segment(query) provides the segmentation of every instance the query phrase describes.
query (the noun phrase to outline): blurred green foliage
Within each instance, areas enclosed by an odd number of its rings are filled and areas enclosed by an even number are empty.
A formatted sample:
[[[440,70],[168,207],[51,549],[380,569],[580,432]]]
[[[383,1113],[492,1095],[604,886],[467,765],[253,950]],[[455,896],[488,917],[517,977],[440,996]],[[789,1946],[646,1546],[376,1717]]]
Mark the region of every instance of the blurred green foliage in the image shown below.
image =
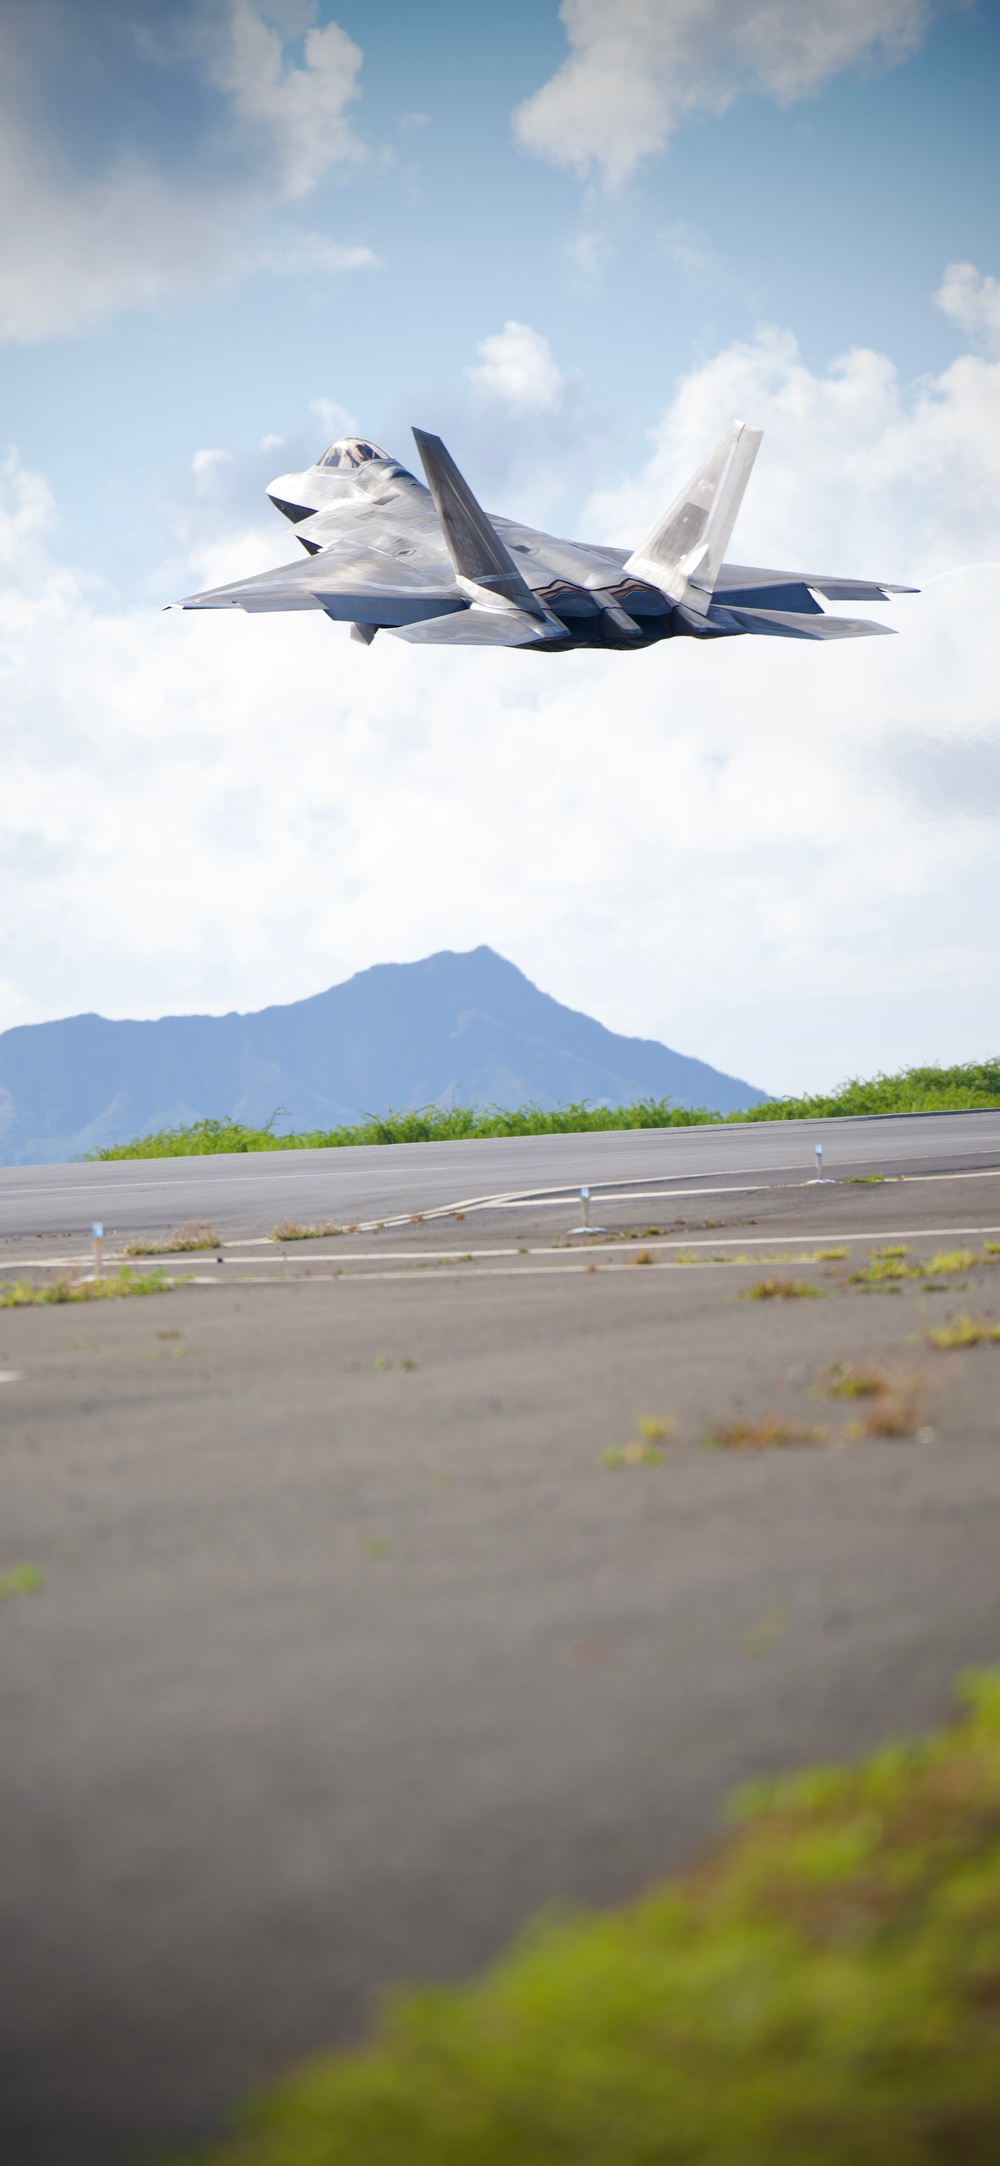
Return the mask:
[[[700,1869],[657,1887],[628,1908],[587,1918],[541,1920],[481,1979],[466,1986],[409,1990],[391,1996],[369,2045],[314,2062],[247,2111],[236,2139],[202,2154],[202,2166],[779,2166],[994,2166],[1000,2155],[1000,1671],[965,1679],[966,1718],[922,1742],[889,1745],[859,1767],[824,1767],[740,1794],[734,1809],[741,1826]]]
[[[27,1281],[18,1281],[0,1286],[0,1309],[63,1304],[133,1296],[143,1296],[171,1290],[176,1282],[160,1268],[140,1275],[125,1265],[99,1278],[79,1279],[64,1277],[52,1283],[35,1284]]]
[[[720,1116],[703,1108],[677,1107],[668,1099],[645,1099],[627,1107],[595,1107],[584,1101],[547,1111],[534,1104],[515,1109],[433,1105],[410,1111],[387,1111],[352,1126],[283,1135],[274,1133],[273,1121],[258,1129],[230,1119],[207,1118],[85,1154],[92,1160],[110,1160],[356,1146],[631,1129],[658,1129],[710,1124],[1000,1106],[1000,1059],[948,1068],[911,1068],[896,1076],[848,1081],[832,1094],[770,1100],[747,1110]]]

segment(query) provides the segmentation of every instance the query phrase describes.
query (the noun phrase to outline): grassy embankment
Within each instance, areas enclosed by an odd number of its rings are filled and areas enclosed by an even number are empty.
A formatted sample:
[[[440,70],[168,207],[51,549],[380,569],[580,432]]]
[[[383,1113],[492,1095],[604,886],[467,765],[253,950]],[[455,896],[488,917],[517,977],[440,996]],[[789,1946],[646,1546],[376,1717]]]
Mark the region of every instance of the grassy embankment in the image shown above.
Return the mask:
[[[205,1119],[86,1154],[95,1161],[267,1151],[629,1129],[682,1127],[727,1122],[750,1122],[1000,1106],[1000,1059],[957,1066],[911,1068],[896,1075],[850,1080],[831,1094],[778,1099],[724,1117],[702,1108],[677,1107],[668,1099],[647,1099],[623,1108],[600,1108],[581,1102],[549,1111],[531,1105],[517,1109],[430,1106],[413,1111],[370,1115],[359,1125],[277,1136],[271,1124],[257,1129],[229,1119]]]
[[[890,1744],[858,1768],[825,1767],[745,1793],[735,1803],[744,1826],[696,1871],[653,1888],[630,1907],[592,1917],[539,1920],[482,1979],[461,1987],[408,1989],[389,1998],[370,2044],[314,2062],[250,2108],[235,2139],[202,2154],[202,2166],[560,2166],[874,2166],[991,2166],[1000,2155],[1000,1671],[965,1680],[966,1718],[922,1742]]]

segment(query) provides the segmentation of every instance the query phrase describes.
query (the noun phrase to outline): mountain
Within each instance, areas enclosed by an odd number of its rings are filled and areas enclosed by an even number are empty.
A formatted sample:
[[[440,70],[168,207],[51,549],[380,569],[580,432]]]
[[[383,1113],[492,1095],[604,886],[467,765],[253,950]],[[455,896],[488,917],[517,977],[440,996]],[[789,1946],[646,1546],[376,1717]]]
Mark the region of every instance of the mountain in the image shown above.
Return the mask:
[[[377,965],[318,995],[244,1015],[167,1017],[152,1021],[111,1021],[92,1013],[0,1033],[0,1164],[59,1162],[89,1149],[204,1116],[230,1116],[261,1125],[281,1106],[280,1131],[313,1130],[355,1121],[363,1114],[449,1101],[516,1106],[534,1100],[546,1108],[576,1100],[621,1105],[649,1096],[728,1112],[762,1102],[766,1093],[653,1041],[621,1036],[543,993],[516,967],[484,945],[468,953],[442,952],[414,963]]]

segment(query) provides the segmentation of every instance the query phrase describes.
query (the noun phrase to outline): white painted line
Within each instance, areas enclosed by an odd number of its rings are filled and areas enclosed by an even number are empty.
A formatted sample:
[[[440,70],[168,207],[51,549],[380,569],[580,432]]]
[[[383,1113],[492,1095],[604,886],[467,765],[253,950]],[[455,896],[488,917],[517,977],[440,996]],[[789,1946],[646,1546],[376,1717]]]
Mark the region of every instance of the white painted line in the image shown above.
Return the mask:
[[[11,1383],[24,1380],[24,1373],[16,1370],[7,1370],[5,1371],[0,1371],[0,1384]]]
[[[776,1232],[754,1236],[720,1234],[708,1240],[633,1236],[636,1248],[682,1251],[731,1248],[808,1246],[823,1243],[851,1246],[892,1239],[933,1240],[1000,1236],[1000,1225],[950,1227],[870,1229],[858,1233],[833,1230],[795,1234]],[[211,1278],[184,1273],[194,1283],[225,1283],[225,1271],[277,1262],[310,1264],[335,1263],[342,1272],[350,1265],[402,1261],[411,1265],[423,1262],[457,1266],[466,1254],[472,1259],[518,1256],[522,1251],[510,1248],[463,1252],[433,1251],[320,1252],[272,1248],[268,1255],[255,1257],[232,1253]],[[596,1253],[628,1257],[626,1245],[605,1241],[587,1244],[573,1240],[572,1247],[561,1244],[532,1247],[525,1252],[531,1256]],[[11,1262],[0,1261],[0,1270],[81,1266],[89,1257],[26,1258]],[[168,1257],[163,1262],[179,1261]]]

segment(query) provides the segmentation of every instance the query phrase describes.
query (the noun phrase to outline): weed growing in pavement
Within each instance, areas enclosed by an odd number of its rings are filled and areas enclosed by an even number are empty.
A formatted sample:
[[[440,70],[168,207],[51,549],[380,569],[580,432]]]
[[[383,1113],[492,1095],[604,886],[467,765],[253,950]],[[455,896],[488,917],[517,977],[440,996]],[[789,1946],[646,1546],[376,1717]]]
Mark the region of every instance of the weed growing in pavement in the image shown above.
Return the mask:
[[[142,1296],[168,1291],[185,1281],[170,1278],[161,1268],[145,1275],[132,1273],[126,1265],[117,1272],[98,1279],[82,1280],[62,1279],[54,1284],[39,1287],[20,1281],[0,1289],[0,1309],[59,1304],[132,1296]]]
[[[830,1374],[830,1379],[824,1388],[828,1396],[847,1398],[853,1398],[873,1396],[888,1389],[888,1379],[878,1371],[869,1371],[836,1365]]]
[[[745,1643],[747,1652],[756,1656],[766,1654],[787,1629],[789,1622],[789,1612],[784,1606],[776,1605],[763,1613],[756,1621],[747,1635]]]
[[[881,1392],[877,1395],[863,1417],[851,1423],[847,1432],[852,1439],[871,1438],[899,1438],[922,1435],[929,1441],[934,1432],[925,1428],[922,1422],[922,1409],[918,1389],[911,1387]]]
[[[934,1432],[923,1426],[921,1412],[924,1381],[920,1376],[893,1377],[876,1369],[845,1367],[837,1364],[823,1387],[828,1396],[871,1401],[863,1416],[851,1423],[847,1433],[850,1438],[920,1436],[929,1439]]]
[[[908,1256],[909,1250],[906,1244],[883,1247],[872,1250],[872,1258],[880,1260],[902,1259]]]
[[[127,1244],[123,1252],[128,1257],[165,1255],[194,1252],[218,1248],[221,1244],[221,1238],[214,1228],[206,1222],[190,1222],[181,1227],[175,1236],[166,1235],[147,1241],[137,1241]]]
[[[40,1590],[44,1584],[42,1575],[38,1568],[27,1563],[20,1563],[0,1572],[0,1601],[12,1600],[21,1595]]]
[[[1000,1255],[1000,1242],[989,1240],[985,1240],[983,1244],[985,1254],[992,1255]]]
[[[643,1416],[637,1422],[638,1438],[620,1447],[611,1447],[602,1454],[602,1464],[607,1467],[616,1467],[624,1465],[659,1465],[666,1456],[660,1447],[676,1430],[676,1420],[674,1416],[661,1417]]]
[[[875,1185],[883,1182],[886,1178],[882,1173],[870,1176],[846,1177],[843,1185]]]
[[[272,1230],[271,1240],[279,1242],[335,1237],[346,1231],[355,1230],[345,1228],[332,1222],[326,1222],[321,1225],[305,1224],[286,1220]]]
[[[828,1247],[815,1252],[815,1260],[821,1262],[843,1261],[849,1253],[845,1247]]]
[[[771,1415],[754,1424],[743,1421],[735,1421],[722,1426],[703,1439],[706,1449],[753,1450],[820,1443],[826,1440],[829,1431],[823,1426],[805,1428],[787,1423],[775,1415]]]
[[[646,1266],[653,1265],[656,1259],[653,1253],[647,1249],[643,1249],[636,1254],[633,1261],[636,1266]]]
[[[369,1559],[374,1561],[386,1559],[391,1555],[391,1544],[385,1537],[377,1536],[368,1539],[365,1544],[365,1554]]]
[[[923,1267],[917,1264],[910,1264],[897,1257],[880,1256],[876,1254],[869,1265],[850,1275],[850,1284],[865,1287],[891,1284],[895,1282],[918,1279],[924,1276]]]
[[[648,1416],[641,1416],[637,1423],[638,1433],[645,1444],[661,1443],[674,1433],[677,1425],[675,1416],[668,1416],[664,1418]]]
[[[926,1335],[929,1344],[944,1350],[956,1350],[990,1342],[1000,1342],[1000,1325],[989,1321],[973,1319],[967,1312],[963,1312],[951,1324],[928,1331]]]
[[[775,1277],[760,1281],[753,1287],[741,1293],[737,1298],[744,1300],[764,1300],[775,1299],[784,1300],[804,1298],[821,1298],[821,1290],[803,1282]]]
[[[968,1250],[961,1250],[952,1252],[940,1252],[926,1265],[927,1273],[935,1275],[955,1274],[970,1269],[978,1260],[974,1253]]]

